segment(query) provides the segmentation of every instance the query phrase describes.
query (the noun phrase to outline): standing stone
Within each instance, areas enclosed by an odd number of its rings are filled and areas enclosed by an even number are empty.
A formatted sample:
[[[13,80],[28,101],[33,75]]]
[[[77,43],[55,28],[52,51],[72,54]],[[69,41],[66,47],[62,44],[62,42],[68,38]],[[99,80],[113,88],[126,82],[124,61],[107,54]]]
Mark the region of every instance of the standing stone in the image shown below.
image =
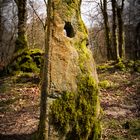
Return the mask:
[[[53,7],[53,14],[52,19],[53,17],[52,38],[52,42],[50,56],[50,63],[51,61],[50,68],[50,93],[54,93],[58,94],[63,92],[61,91],[77,91],[77,77],[83,74],[89,73],[97,82],[98,80],[95,65],[92,55],[91,51],[87,48],[88,41],[87,30],[81,18],[80,12],[80,8],[81,0],[54,0]]]
[[[95,140],[99,139],[100,132],[96,132],[97,129],[99,129],[98,117],[99,117],[100,110],[98,98],[98,87],[97,85],[98,79],[94,62],[91,51],[87,48],[88,40],[87,30],[81,18],[80,8],[81,4],[81,0],[54,0],[52,4],[53,11],[52,16],[52,37],[50,49],[50,54],[49,59],[50,57],[49,76],[49,89],[50,97],[49,102],[51,99],[54,101],[50,107],[50,122],[58,133],[59,134],[57,138],[52,136],[52,130],[49,135],[51,140],[57,139],[62,135],[64,139],[83,139],[85,140],[91,138]],[[89,128],[86,132],[81,129],[82,122],[80,123],[82,119],[87,121],[89,124]],[[83,105],[85,109],[81,109]],[[62,118],[65,120],[61,121],[61,119]],[[77,113],[79,109],[79,115]],[[72,115],[69,117],[66,115]],[[66,131],[62,131],[66,128]],[[71,102],[71,97],[73,102]],[[68,107],[63,107],[66,105]],[[86,122],[84,128],[87,124]],[[67,128],[64,126],[69,126]],[[84,116],[84,119],[81,117]],[[90,113],[88,116],[88,112]],[[55,98],[55,100],[52,99]]]

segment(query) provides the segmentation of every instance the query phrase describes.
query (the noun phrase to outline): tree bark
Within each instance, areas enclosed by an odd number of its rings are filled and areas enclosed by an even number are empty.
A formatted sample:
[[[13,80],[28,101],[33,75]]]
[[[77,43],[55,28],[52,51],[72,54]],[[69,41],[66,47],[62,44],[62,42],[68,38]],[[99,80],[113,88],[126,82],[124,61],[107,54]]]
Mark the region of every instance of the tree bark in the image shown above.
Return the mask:
[[[117,17],[116,12],[116,0],[113,0],[111,1],[112,5],[112,45],[113,49],[114,59],[115,60],[119,59],[119,52],[118,48],[117,35],[117,26],[116,15]]]
[[[117,15],[118,25],[118,43],[119,55],[121,59],[124,59],[125,57],[125,47],[124,38],[124,34],[123,19],[122,14],[123,14],[124,0],[122,1],[122,5],[120,6],[117,5],[116,7],[117,11]]]
[[[140,22],[139,22],[136,27],[136,35],[135,39],[136,37],[136,41],[135,50],[134,57],[136,60],[140,59]]]
[[[15,21],[16,16],[14,15],[16,15],[15,11],[14,2],[13,0],[0,0],[0,71],[6,72],[6,67],[10,62],[13,56],[15,48],[15,42],[16,36],[15,38],[16,32],[16,23],[11,21]]]
[[[2,3],[0,0],[0,35],[1,33],[0,38],[0,51],[2,47],[2,5],[1,7]],[[3,67],[3,65],[1,53],[0,54],[0,71],[3,70],[4,65]]]
[[[2,1],[0,1],[0,35],[1,33],[0,38],[0,49],[2,45],[1,46],[2,40]]]
[[[27,6],[27,0],[15,0],[16,6],[17,4],[18,12],[18,36],[16,42],[15,52],[16,52],[27,47],[27,43],[25,35],[26,33],[26,28],[27,14],[26,4]]]
[[[102,1],[100,1],[101,3],[101,8],[103,16],[104,21],[105,33],[105,37],[107,49],[107,58],[108,60],[112,60],[113,58],[112,50],[111,45],[110,31],[108,19],[107,6],[107,0],[104,0],[102,4]]]
[[[50,28],[51,24],[51,0],[48,0],[47,11],[47,29],[46,31],[46,26],[44,26],[45,36],[45,48],[44,61],[42,77],[41,91],[40,108],[40,116],[38,130],[38,140],[46,140],[48,135],[46,131],[47,123],[47,109],[48,105],[47,101],[48,93],[48,75],[49,59],[49,50],[50,46],[51,30],[51,26]]]

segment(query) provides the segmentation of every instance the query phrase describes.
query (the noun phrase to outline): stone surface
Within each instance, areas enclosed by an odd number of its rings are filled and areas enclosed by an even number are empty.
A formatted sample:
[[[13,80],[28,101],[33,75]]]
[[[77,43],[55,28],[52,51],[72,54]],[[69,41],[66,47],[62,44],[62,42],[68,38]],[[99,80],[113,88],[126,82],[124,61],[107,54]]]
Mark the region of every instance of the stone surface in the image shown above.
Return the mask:
[[[81,78],[86,77],[91,77],[95,81],[95,85],[97,84],[98,80],[95,63],[94,62],[91,51],[87,48],[88,40],[87,30],[81,18],[80,11],[81,0],[54,0],[52,4],[53,11],[52,14],[52,34],[50,50],[49,55],[49,76],[48,74],[49,82],[49,88],[48,88],[50,95],[49,101],[51,100],[50,98],[56,98],[54,99],[61,98],[62,93],[66,92],[73,93],[71,92],[77,93],[79,83],[82,81]],[[100,110],[98,99],[97,95],[95,95],[95,109],[94,116],[98,118]],[[49,136],[51,140],[59,139],[59,137],[57,137],[57,132],[53,131],[52,127],[49,127]],[[84,85],[86,89],[86,84]],[[65,139],[64,136],[63,139]],[[92,138],[95,139],[97,138]]]
[[[97,80],[97,76],[94,61],[91,53],[86,46],[87,42],[87,31],[83,22],[81,18],[80,11],[80,0],[55,0],[53,4],[53,11],[52,16],[53,20],[52,35],[52,41],[50,53],[50,66],[49,70],[50,86],[50,93],[60,93],[63,91],[76,91],[77,87],[77,77],[82,74],[83,70],[80,68],[83,67],[84,71],[90,74]]]

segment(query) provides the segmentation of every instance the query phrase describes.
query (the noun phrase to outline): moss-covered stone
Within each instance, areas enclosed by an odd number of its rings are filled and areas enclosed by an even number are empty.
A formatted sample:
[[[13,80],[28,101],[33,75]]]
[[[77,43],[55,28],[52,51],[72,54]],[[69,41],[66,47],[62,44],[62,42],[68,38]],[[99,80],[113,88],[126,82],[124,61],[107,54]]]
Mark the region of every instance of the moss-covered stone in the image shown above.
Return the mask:
[[[27,42],[26,38],[24,34],[20,34],[16,40],[15,45],[15,52],[21,51],[22,50],[26,48],[27,48]]]
[[[134,70],[140,73],[140,60],[136,60],[138,61],[135,61],[134,66]]]
[[[16,71],[31,72],[37,72],[37,74],[40,70],[42,58],[42,51],[38,49],[33,49],[35,50],[26,50],[21,53],[19,54],[21,55],[16,56],[12,62],[8,67],[7,70],[8,68],[8,73],[15,73]]]
[[[100,72],[111,71],[113,72],[118,71],[127,71],[136,72],[140,72],[140,61],[139,60],[133,61],[135,60],[124,60],[126,61],[122,61],[116,62],[114,60],[113,64],[112,61],[110,64],[110,62],[97,66],[97,70]]]
[[[98,107],[97,109],[97,104],[99,104],[98,97],[98,88],[95,81],[94,81],[92,77],[88,76],[84,76],[80,78],[81,80],[78,85],[78,92],[76,93],[72,93],[64,92],[61,97],[55,100],[51,106],[50,117],[51,123],[59,133],[60,135],[65,136],[65,140],[72,140],[70,139],[77,140],[87,140],[91,139],[93,140],[97,140],[100,138],[101,130],[99,121],[97,117],[97,113],[99,109]]]
[[[99,122],[100,106],[98,98],[98,92],[99,92],[97,83],[98,79],[96,71],[96,66],[93,59],[91,51],[87,48],[88,40],[87,30],[82,20],[80,13],[80,8],[81,0],[56,0],[53,4],[53,22],[52,26],[53,32],[50,53],[49,77],[49,89],[50,93],[49,97],[55,97],[52,95],[56,95],[55,101],[54,99],[50,108],[50,121],[52,125],[50,127],[55,127],[56,132],[59,132],[58,138],[55,139],[51,134],[50,139],[58,140],[62,137],[67,140],[98,140],[100,137],[100,124]],[[53,131],[54,129],[50,129]]]
[[[102,81],[99,82],[99,87],[105,89],[112,87],[111,86],[110,82],[106,80]]]
[[[127,67],[131,67],[130,68],[134,67],[134,61],[133,60],[129,60],[127,63]]]
[[[121,71],[125,71],[126,69],[125,64],[121,61],[119,61],[116,65],[115,63],[115,68],[121,70]]]

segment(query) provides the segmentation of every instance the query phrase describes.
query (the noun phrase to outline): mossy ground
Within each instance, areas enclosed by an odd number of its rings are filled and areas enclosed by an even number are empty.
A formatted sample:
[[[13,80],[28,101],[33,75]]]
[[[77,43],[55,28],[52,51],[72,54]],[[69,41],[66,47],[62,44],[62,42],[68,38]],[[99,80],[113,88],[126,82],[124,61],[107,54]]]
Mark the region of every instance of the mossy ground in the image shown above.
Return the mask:
[[[126,72],[124,71],[129,72],[139,72],[140,74],[140,60],[135,60],[137,61],[130,60],[122,61],[120,60],[119,62],[111,61],[108,62],[103,64],[104,65],[99,65],[97,68],[99,72],[103,72],[107,71],[114,72],[118,70],[118,71],[122,71]]]
[[[140,73],[134,69],[135,65],[134,66],[135,61],[131,61],[131,63],[125,63],[123,67],[125,66],[125,71],[124,69],[120,69],[119,70],[118,65],[116,69],[116,64],[111,62],[111,63],[102,64],[101,66],[98,66],[98,72],[101,88],[101,92],[100,96],[101,100],[101,106],[103,110],[102,124],[103,130],[102,139],[105,140],[131,140],[140,139],[140,124],[139,117],[140,113],[139,111],[140,105],[139,107],[140,97]]]
[[[139,111],[140,105],[139,107],[140,97],[140,74],[137,72],[115,70],[111,72],[110,69],[103,72],[99,70],[98,72],[99,80],[103,81],[107,80],[112,85],[107,88],[101,88],[100,98],[101,100],[101,106],[103,110],[103,114],[101,123],[102,125],[102,140],[133,140],[140,139],[140,124],[139,117],[140,113]],[[39,88],[38,84],[33,82],[35,80],[36,82],[37,75],[33,73],[28,74],[23,72],[19,74],[14,76],[1,77],[0,80],[0,135],[0,139],[5,140],[31,140],[31,137],[37,129],[37,126],[39,117]],[[79,103],[83,106],[83,113],[79,107],[79,115],[90,110],[85,108],[88,104],[84,99],[80,97]],[[67,106],[70,104],[65,104],[66,105],[64,109],[69,111],[66,115],[70,112],[74,113],[75,107],[73,106]],[[63,97],[66,102],[75,96],[75,94],[65,94],[68,95]],[[76,100],[71,100],[71,104]],[[89,116],[85,116],[85,120],[89,120],[86,118]],[[64,102],[60,103],[64,104]],[[87,124],[87,122],[83,122]],[[85,128],[85,124],[83,127]]]

